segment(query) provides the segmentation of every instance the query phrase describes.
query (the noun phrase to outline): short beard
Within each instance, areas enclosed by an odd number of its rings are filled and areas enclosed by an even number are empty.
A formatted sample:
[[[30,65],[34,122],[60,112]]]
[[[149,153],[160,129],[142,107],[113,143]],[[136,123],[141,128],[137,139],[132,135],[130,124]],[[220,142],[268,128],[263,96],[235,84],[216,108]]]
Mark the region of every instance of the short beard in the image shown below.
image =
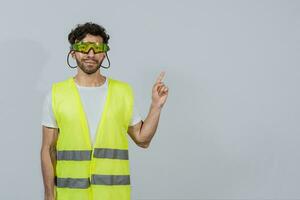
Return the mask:
[[[94,67],[92,68],[86,67],[84,63],[82,62],[80,62],[76,60],[78,67],[85,73],[91,75],[89,74],[93,74],[97,72],[100,67],[102,63],[102,61],[100,62],[101,63],[96,65],[98,66],[94,68]]]

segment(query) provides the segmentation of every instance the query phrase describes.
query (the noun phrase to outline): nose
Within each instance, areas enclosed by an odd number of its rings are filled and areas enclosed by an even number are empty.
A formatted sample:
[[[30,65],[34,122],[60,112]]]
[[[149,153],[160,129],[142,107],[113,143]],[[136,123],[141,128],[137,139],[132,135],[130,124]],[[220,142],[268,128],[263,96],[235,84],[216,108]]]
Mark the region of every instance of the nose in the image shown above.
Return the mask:
[[[90,48],[88,52],[88,56],[94,56],[95,52],[94,52],[93,48]]]

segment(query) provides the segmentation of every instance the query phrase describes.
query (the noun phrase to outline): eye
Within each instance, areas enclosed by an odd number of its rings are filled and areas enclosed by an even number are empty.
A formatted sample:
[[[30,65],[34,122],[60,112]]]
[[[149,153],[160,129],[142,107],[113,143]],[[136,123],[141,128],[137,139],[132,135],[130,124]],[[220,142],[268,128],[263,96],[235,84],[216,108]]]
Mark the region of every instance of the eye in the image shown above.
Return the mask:
[[[83,46],[79,46],[78,49],[80,50],[84,50],[86,48]]]
[[[99,46],[97,46],[94,48],[98,51],[101,51],[103,49]]]

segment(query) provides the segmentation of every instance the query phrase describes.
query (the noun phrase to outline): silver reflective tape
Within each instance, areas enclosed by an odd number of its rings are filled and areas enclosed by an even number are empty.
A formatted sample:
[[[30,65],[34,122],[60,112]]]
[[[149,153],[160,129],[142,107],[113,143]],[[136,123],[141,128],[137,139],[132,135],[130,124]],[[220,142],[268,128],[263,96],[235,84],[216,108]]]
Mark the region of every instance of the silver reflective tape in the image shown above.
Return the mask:
[[[55,177],[55,182],[57,187],[64,188],[79,188],[83,189],[88,188],[90,184],[89,179],[90,178],[63,178]]]
[[[65,150],[63,151],[57,151],[57,160],[74,160],[78,161],[87,160],[91,160],[91,151],[89,150],[75,150],[73,151]]]
[[[117,159],[128,160],[128,150],[115,149],[101,148],[95,148],[94,151],[94,157],[97,158],[104,158]]]
[[[91,184],[98,185],[130,185],[130,175],[92,175]]]

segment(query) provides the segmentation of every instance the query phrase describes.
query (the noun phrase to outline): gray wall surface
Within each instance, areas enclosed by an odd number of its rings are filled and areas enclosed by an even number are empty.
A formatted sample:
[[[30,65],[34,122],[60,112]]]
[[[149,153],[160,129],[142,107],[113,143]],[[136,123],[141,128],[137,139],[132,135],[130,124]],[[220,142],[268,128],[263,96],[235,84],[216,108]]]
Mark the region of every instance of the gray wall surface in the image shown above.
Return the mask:
[[[130,140],[132,200],[167,199],[300,199],[300,125],[299,87],[300,81],[299,59],[300,47],[300,1],[220,1],[174,1],[168,0],[134,1],[41,1],[35,0],[20,1],[13,0],[2,2],[0,18],[1,92],[0,99],[1,144],[0,199],[13,200],[25,199],[36,200],[43,199],[43,188],[40,164],[40,152],[42,131],[41,116],[43,99],[51,84],[76,74],[76,70],[68,68],[66,61],[69,46],[66,35],[78,24],[90,21],[103,25],[110,35],[110,50],[111,69],[101,69],[102,74],[128,82],[133,86],[139,110],[143,118],[147,116],[151,101],[151,89],[160,71],[166,71],[164,83],[170,88],[168,99],[162,111],[158,129],[148,149],[139,148]]]

